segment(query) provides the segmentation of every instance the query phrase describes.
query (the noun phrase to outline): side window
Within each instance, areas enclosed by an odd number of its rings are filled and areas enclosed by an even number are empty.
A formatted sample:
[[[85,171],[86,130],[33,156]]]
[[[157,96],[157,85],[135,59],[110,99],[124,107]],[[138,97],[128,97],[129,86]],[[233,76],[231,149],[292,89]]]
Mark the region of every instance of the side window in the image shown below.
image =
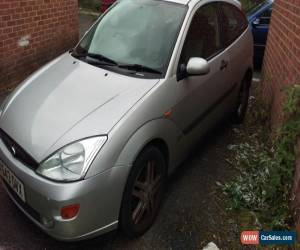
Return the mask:
[[[244,14],[236,7],[230,4],[222,3],[221,2],[222,16],[222,21],[221,19],[222,29],[223,41],[226,47],[227,46],[229,45],[240,36],[248,26],[248,22]]]
[[[269,25],[270,23],[271,16],[272,10],[271,8],[263,12],[259,19],[260,20],[259,24],[262,25]]]
[[[195,14],[190,25],[185,41],[182,52],[180,60],[180,64],[187,64],[188,60],[192,57],[199,57],[203,58],[208,59],[217,53],[221,48],[221,44],[219,28],[218,21],[218,14],[216,8],[215,9],[216,4],[209,4],[200,8]]]

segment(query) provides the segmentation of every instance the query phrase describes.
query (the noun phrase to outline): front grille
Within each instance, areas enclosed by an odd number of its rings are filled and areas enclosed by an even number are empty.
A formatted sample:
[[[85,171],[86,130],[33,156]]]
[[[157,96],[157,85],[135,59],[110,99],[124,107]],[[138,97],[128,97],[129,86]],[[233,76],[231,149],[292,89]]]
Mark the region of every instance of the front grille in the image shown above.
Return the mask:
[[[34,160],[32,156],[31,156],[24,150],[10,137],[2,130],[0,128],[0,136],[3,142],[13,156],[13,157],[17,159],[25,165],[35,170],[37,169],[39,164]]]
[[[5,181],[3,179],[3,182],[7,190],[12,197],[15,202],[28,214],[34,219],[39,222],[40,222],[40,216],[38,212],[31,207],[26,203],[23,202],[19,197]]]

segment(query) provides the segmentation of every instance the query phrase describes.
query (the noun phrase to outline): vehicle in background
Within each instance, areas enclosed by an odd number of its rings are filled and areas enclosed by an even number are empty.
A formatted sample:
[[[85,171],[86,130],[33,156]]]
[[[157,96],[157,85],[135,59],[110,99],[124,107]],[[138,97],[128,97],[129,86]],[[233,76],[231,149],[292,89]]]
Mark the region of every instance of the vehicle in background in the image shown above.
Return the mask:
[[[253,36],[254,42],[254,64],[257,66],[261,66],[263,61],[264,54],[266,45],[270,22],[273,4],[274,0],[264,0],[259,4],[255,6],[255,7],[248,11],[247,15],[250,26],[252,29]]]

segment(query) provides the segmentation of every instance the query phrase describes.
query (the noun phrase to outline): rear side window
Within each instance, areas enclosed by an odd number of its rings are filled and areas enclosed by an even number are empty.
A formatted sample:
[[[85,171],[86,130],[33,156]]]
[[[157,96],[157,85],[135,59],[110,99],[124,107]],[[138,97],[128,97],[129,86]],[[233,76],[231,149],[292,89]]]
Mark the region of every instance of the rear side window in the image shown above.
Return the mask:
[[[230,4],[224,3],[220,3],[221,7],[221,17],[222,31],[223,41],[226,47],[227,46],[229,45],[238,38],[245,30],[248,26],[248,22],[244,14],[236,7]]]

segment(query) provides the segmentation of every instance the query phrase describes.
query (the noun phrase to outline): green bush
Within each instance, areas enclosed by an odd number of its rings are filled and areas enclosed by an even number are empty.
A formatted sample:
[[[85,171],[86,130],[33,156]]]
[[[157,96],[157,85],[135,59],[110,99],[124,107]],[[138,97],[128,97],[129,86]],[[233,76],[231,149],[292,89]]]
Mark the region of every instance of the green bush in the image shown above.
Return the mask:
[[[290,205],[295,164],[297,149],[296,150],[297,138],[300,134],[300,111],[299,107],[300,101],[300,85],[294,85],[284,90],[285,96],[283,108],[284,116],[284,120],[278,131],[277,136],[273,141],[266,142],[263,130],[266,124],[259,124],[257,119],[256,132],[244,138],[244,142],[229,147],[234,153],[234,158],[231,162],[240,172],[238,178],[228,183],[224,184],[223,189],[225,193],[231,199],[230,208],[237,210],[246,210],[255,213],[261,224],[263,230],[270,229],[289,229],[292,225],[292,216],[290,210]],[[259,105],[255,109],[263,109]]]

